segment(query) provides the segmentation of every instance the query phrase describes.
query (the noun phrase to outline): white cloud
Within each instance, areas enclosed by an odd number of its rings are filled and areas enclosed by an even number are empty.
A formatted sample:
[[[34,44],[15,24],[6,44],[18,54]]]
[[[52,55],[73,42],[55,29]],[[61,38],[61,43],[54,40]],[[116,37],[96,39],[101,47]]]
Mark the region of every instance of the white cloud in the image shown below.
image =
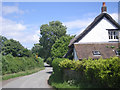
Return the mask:
[[[24,43],[31,43],[36,44],[34,43],[39,43],[39,37],[40,39],[39,35],[40,36],[38,32],[40,30],[33,30],[36,32],[32,33],[29,33],[25,34],[24,32],[24,37],[20,38],[19,40]]]
[[[76,30],[76,32],[74,33],[76,35],[80,34],[82,32],[86,29],[86,27],[88,27],[88,25],[90,25],[91,22],[93,22],[94,19],[95,19],[95,17],[91,17],[91,18],[89,18],[89,15],[87,15],[85,16],[86,18],[85,19],[82,19],[80,20],[78,19],[79,20],[69,21],[69,22],[64,22],[63,24],[69,29],[67,29],[67,32],[72,32],[73,31]],[[112,17],[116,22],[118,22],[118,14],[117,13],[111,13],[110,16],[112,16]],[[73,34],[73,33],[72,34]]]
[[[76,20],[68,22],[64,22],[63,24],[67,27],[67,33],[71,34],[72,35],[77,35],[81,33],[79,32],[81,32],[94,20],[91,18],[85,18],[87,19]]]
[[[13,35],[14,33],[16,33],[16,36],[19,31],[22,31],[26,29],[26,26],[20,23],[18,23],[14,21],[0,17],[0,21],[2,21],[2,31],[1,32],[2,32],[2,34],[7,34],[8,35],[12,34]],[[12,34],[13,33],[13,34]]]
[[[19,9],[18,6],[3,6],[2,9],[2,13],[5,15],[13,13],[22,14],[24,13],[24,11]]]
[[[68,22],[64,22],[64,25],[66,25],[68,29],[79,28],[85,27],[89,24],[91,20],[86,20],[88,19],[84,20],[77,20]]]
[[[115,21],[118,22],[118,13],[112,13],[110,14]]]
[[[14,21],[7,19],[6,19],[2,17],[0,17],[0,23],[2,20],[2,26],[1,25],[0,27],[2,27],[2,30],[0,28],[0,34],[8,38],[8,39],[12,38],[18,41],[20,41],[20,43],[24,44],[22,45],[28,48],[30,48],[33,46],[29,46],[29,44],[34,45],[34,44],[39,42],[40,30],[35,30],[35,29],[33,28],[37,26],[28,27],[28,25],[24,25],[24,24],[18,22],[18,23]],[[39,27],[37,28],[39,29]]]
[[[0,18],[0,23],[2,20],[2,31],[0,33],[1,34],[8,38],[12,38],[16,40],[20,41],[20,43],[22,43],[25,47],[30,48],[33,46],[31,45],[35,45],[34,44],[39,42],[40,34],[39,26],[32,25],[28,25],[22,24],[25,22],[18,22],[14,21],[1,17]],[[93,21],[95,17],[93,18],[86,17],[85,19],[70,21],[71,22],[63,22],[63,24],[67,26],[68,30],[67,28],[68,31],[66,32],[74,32],[71,34],[76,34],[76,35],[80,34],[83,30],[85,30],[86,27]],[[117,22],[118,19],[118,15],[117,13],[114,13],[110,14]],[[75,30],[77,31],[74,31]]]

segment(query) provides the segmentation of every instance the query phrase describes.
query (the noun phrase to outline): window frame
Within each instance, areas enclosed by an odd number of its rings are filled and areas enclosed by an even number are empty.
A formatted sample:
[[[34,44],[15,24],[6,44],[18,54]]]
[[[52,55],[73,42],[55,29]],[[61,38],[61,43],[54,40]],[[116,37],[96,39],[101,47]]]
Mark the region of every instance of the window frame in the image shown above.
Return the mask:
[[[117,32],[119,31],[113,30],[108,30],[108,34],[109,40],[118,40],[118,33]]]
[[[116,50],[115,51],[116,56],[120,56],[120,51]]]
[[[93,55],[96,56],[101,56],[101,55],[100,51],[96,50],[92,51]],[[96,54],[96,52],[97,52],[97,53]]]

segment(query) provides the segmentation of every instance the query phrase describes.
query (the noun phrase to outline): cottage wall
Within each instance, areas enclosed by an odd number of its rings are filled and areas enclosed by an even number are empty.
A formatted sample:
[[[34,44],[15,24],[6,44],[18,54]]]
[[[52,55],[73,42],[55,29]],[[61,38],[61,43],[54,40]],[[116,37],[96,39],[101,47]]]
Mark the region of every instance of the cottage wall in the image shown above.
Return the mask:
[[[105,29],[117,29],[109,20],[104,17],[91,31],[87,34],[85,34],[87,35],[83,37],[78,43],[85,42],[109,42],[110,41],[109,38],[108,34],[108,30]],[[117,39],[113,41],[119,41]]]

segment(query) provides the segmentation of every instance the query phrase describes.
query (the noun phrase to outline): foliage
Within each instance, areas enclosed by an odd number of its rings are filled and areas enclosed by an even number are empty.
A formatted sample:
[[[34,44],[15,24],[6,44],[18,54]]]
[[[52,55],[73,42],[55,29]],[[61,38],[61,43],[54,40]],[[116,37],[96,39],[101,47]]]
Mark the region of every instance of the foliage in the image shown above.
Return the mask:
[[[120,58],[116,57],[113,57],[109,59],[104,59],[100,58],[99,60],[95,60],[89,59],[87,60],[85,59],[81,61],[74,61],[73,59],[73,61],[66,59],[65,60],[60,62],[59,66],[61,67],[59,68],[65,69],[69,69],[73,70],[84,73],[82,74],[81,75],[82,79],[84,79],[83,81],[94,83],[96,83],[101,86],[104,87],[110,87],[114,88],[112,87],[116,88],[114,87],[120,88],[120,83],[119,85],[120,81]]]
[[[2,57],[2,71],[3,75],[6,74],[16,73],[22,71],[29,70],[33,69],[37,67],[43,67],[44,66],[43,61],[41,58],[29,57],[14,57],[10,54],[7,55],[3,56]]]
[[[32,53],[34,53],[38,55],[39,57],[43,57],[44,55],[43,46],[42,46],[39,44],[34,44],[34,47],[32,47]]]
[[[69,48],[68,47],[70,40],[75,36],[71,36],[67,35],[66,36],[62,36],[60,39],[56,40],[56,41],[53,45],[51,50],[51,54],[53,58],[62,58],[67,52]]]
[[[0,54],[2,50],[3,45],[4,47],[4,42],[8,39],[5,37],[0,35]]]
[[[65,58],[55,58],[52,63],[53,69],[53,71],[54,73],[61,72],[59,65],[60,62],[65,60]]]
[[[51,48],[53,44],[54,44],[56,40],[65,35],[66,35],[66,27],[64,26],[63,25],[61,22],[57,21],[51,21],[53,22],[49,22],[49,24],[45,24],[40,27],[40,32],[41,36],[39,41],[41,46],[43,46],[43,51],[45,51],[44,53],[44,57],[46,60],[49,56],[50,58],[51,52]]]
[[[18,41],[12,39],[4,41],[3,45],[4,43],[4,46],[2,48],[2,55],[12,54],[14,57],[21,57],[25,56],[30,57],[32,55],[31,51],[23,47],[19,42],[20,41]]]
[[[46,60],[47,64],[50,64],[48,65],[52,66],[52,61],[54,60],[50,57]]]
[[[57,90],[85,90],[83,89],[79,89],[80,87],[76,85],[72,85],[68,82],[64,81],[59,82],[61,81],[56,81],[58,82],[52,82],[51,85],[53,87]],[[51,77],[54,79],[54,77],[52,75]]]
[[[62,82],[63,81],[62,76],[62,71],[59,66],[59,63],[65,59],[63,58],[55,58],[52,62],[53,69],[53,73],[52,74],[49,78],[48,82],[50,85],[56,83]]]

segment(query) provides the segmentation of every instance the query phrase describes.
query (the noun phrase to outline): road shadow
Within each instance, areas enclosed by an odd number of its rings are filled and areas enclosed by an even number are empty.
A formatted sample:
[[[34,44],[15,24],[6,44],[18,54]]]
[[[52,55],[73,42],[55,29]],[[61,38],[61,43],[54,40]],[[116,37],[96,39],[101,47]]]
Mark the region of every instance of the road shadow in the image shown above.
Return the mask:
[[[45,73],[52,74],[52,71],[50,71],[48,72]]]
[[[45,65],[44,67],[53,67],[51,66]]]

